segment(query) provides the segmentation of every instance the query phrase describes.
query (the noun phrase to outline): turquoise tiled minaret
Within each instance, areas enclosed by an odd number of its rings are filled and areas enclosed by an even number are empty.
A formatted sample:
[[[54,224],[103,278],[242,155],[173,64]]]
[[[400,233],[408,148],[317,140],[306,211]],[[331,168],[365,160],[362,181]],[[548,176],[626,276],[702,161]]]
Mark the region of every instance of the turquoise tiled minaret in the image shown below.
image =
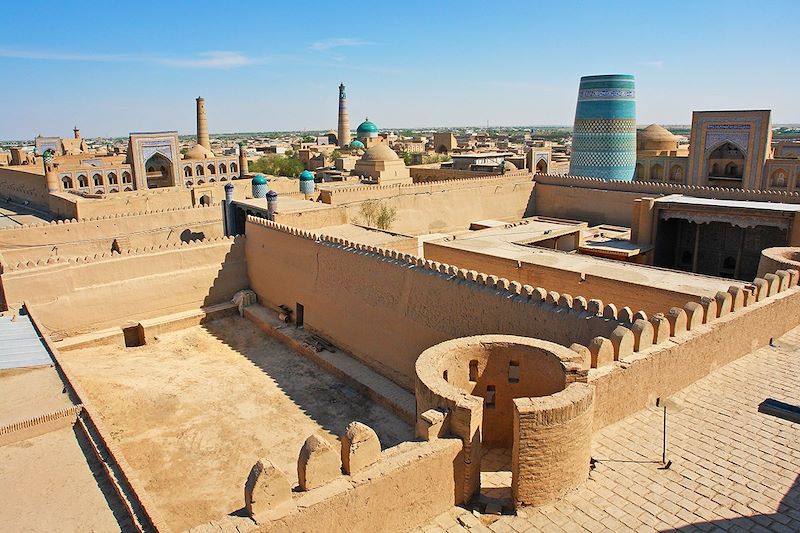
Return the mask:
[[[632,181],[634,174],[636,159],[636,126],[634,76],[619,74],[611,75],[585,76],[581,78],[575,117],[569,175],[588,177],[596,177],[609,180]]]

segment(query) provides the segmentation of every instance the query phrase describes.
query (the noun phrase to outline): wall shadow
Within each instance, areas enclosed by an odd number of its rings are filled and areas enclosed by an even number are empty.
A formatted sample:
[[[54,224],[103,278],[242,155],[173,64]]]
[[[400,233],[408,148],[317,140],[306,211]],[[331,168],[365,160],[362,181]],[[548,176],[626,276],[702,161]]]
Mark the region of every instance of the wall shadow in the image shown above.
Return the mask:
[[[247,359],[277,385],[280,390],[312,420],[322,428],[334,435],[341,436],[349,422],[360,421],[376,431],[383,450],[414,438],[413,428],[393,413],[373,402],[307,358],[264,333],[254,324],[243,318],[236,316],[208,322],[203,327],[210,334]],[[237,335],[233,326],[240,320],[253,330],[254,335]],[[274,345],[276,349],[270,349],[269,345]]]

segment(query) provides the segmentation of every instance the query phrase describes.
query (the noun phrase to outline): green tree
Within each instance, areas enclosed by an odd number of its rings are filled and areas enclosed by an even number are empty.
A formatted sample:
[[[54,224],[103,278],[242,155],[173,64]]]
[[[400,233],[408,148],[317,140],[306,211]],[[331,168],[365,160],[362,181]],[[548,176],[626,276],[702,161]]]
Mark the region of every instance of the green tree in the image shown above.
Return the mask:
[[[262,173],[270,175],[290,177],[296,178],[305,168],[301,161],[292,157],[288,157],[279,155],[268,155],[260,158],[254,162],[251,162],[249,166],[249,172]]]
[[[383,205],[381,205],[379,209],[378,214],[376,220],[376,226],[380,229],[385,230],[389,229],[396,219],[396,208]]]
[[[364,221],[364,225],[369,226],[373,226],[377,218],[380,207],[380,203],[376,200],[367,200],[362,203],[360,210],[360,214]]]
[[[363,224],[367,226],[373,226],[383,230],[388,230],[396,219],[397,215],[396,208],[387,206],[377,200],[367,200],[361,204],[360,211],[360,215],[363,220]]]

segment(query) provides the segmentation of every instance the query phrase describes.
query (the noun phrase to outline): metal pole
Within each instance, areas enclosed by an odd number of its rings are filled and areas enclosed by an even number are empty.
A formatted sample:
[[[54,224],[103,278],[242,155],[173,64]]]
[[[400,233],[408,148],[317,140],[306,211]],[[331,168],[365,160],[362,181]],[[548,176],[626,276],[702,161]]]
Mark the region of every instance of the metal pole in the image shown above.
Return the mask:
[[[665,404],[663,408],[663,435],[662,458],[662,464],[666,466],[666,454],[667,432],[667,409]]]

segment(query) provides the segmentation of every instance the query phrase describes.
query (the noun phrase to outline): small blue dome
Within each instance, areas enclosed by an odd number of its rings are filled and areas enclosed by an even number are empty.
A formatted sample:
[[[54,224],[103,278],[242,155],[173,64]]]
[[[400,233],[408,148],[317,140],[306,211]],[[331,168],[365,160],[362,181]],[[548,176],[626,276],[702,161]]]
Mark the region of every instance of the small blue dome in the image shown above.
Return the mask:
[[[364,145],[360,140],[356,139],[350,143],[350,147],[354,149],[364,149]]]
[[[315,179],[313,174],[309,171],[308,170],[304,170],[304,171],[300,173],[299,178],[302,181],[312,181]]]
[[[273,199],[277,198],[278,195],[275,191],[271,190],[266,193],[266,197],[269,199]]]
[[[266,185],[268,180],[266,178],[263,174],[256,174],[252,180],[252,184],[265,185]]]

